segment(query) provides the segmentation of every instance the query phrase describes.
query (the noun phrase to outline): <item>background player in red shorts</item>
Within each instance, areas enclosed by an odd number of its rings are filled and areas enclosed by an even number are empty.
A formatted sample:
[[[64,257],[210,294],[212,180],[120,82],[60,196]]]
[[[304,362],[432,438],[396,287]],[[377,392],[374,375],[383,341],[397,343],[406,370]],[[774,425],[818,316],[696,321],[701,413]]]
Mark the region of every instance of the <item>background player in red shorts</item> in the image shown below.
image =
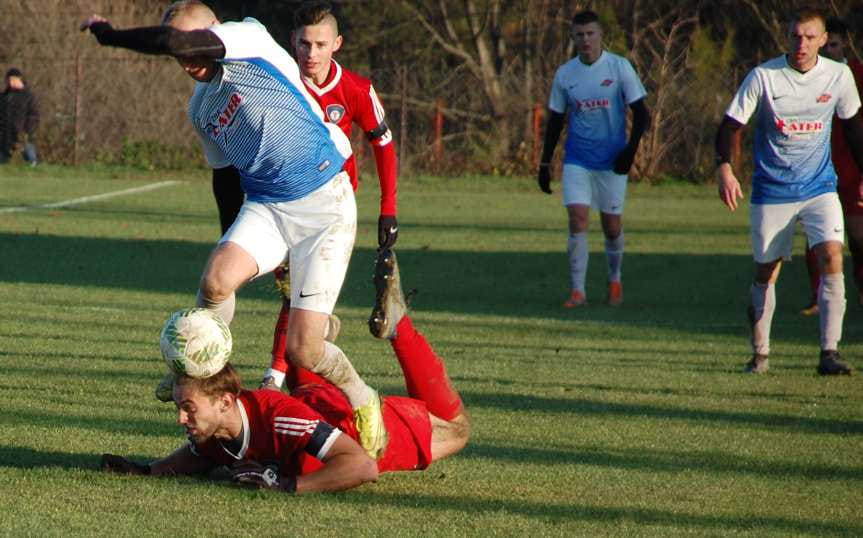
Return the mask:
[[[831,143],[832,161],[838,177],[837,188],[844,215],[849,249],[851,253],[853,266],[852,273],[857,289],[858,304],[863,305],[863,184],[860,171],[852,156],[843,130],[839,122],[834,121],[831,133]],[[833,60],[847,64],[853,73],[858,91],[863,91],[863,64],[856,60],[845,58],[845,48],[849,32],[844,22],[837,18],[829,18],[826,23],[826,28],[829,35],[827,43],[819,50],[820,54]],[[807,248],[806,257],[811,292],[809,304],[800,312],[805,315],[816,315],[819,311],[817,300],[817,290],[820,279],[817,257],[812,249]]]
[[[394,257],[389,250],[379,274],[385,276],[383,307],[391,316],[381,335],[390,339],[403,372],[409,397],[388,396],[383,399],[382,413],[388,440],[378,453],[369,456],[359,443],[352,408],[342,392],[321,378],[308,377],[303,384],[292,388],[291,394],[268,390],[242,391],[238,374],[230,364],[213,377],[202,379],[180,376],[174,384],[174,400],[178,410],[178,422],[185,427],[190,442],[164,458],[144,465],[108,453],[102,456],[102,468],[107,471],[153,475],[199,474],[221,465],[229,465],[235,483],[296,493],[345,490],[376,479],[379,472],[424,469],[432,462],[459,452],[467,443],[470,425],[459,396],[452,387],[443,363],[406,315]]]
[[[353,123],[358,125],[366,135],[372,147],[376,163],[381,193],[378,232],[379,249],[391,248],[396,241],[398,232],[396,215],[397,160],[392,135],[385,121],[384,109],[376,95],[370,80],[345,69],[333,59],[333,55],[342,46],[343,38],[339,34],[337,21],[328,2],[314,1],[302,5],[296,13],[293,40],[298,63],[308,90],[321,106],[327,120],[338,125],[350,139]],[[274,332],[271,367],[266,371],[261,388],[281,389],[289,366],[285,356],[285,335],[289,320],[290,305],[289,280],[285,266],[276,271],[277,284],[283,296],[283,304]],[[359,183],[355,157],[351,155],[343,167],[349,174],[355,191]],[[338,331],[337,318],[331,317],[330,333]]]

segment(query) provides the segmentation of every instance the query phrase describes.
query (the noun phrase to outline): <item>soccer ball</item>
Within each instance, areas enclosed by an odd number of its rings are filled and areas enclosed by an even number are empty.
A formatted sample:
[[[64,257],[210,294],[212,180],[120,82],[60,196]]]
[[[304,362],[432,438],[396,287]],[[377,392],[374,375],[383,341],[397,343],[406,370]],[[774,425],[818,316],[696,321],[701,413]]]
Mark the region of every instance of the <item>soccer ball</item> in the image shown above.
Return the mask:
[[[224,367],[230,356],[232,348],[232,336],[226,323],[212,310],[200,308],[191,308],[174,312],[165,324],[160,334],[160,345],[162,356],[171,371],[179,375],[186,375],[196,378],[205,378],[214,375]]]

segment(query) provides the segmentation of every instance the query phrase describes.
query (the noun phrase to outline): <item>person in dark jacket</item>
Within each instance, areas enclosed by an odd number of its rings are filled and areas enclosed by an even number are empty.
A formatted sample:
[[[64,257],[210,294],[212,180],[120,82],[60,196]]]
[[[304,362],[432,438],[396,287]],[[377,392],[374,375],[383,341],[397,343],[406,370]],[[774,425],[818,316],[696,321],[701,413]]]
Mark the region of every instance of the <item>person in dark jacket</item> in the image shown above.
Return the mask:
[[[19,141],[19,136],[23,131],[27,136],[22,152],[24,159],[32,165],[37,164],[37,156],[35,144],[35,134],[39,120],[36,99],[25,82],[22,72],[16,68],[12,68],[5,75],[5,89],[0,96],[0,163],[8,162],[11,158]]]

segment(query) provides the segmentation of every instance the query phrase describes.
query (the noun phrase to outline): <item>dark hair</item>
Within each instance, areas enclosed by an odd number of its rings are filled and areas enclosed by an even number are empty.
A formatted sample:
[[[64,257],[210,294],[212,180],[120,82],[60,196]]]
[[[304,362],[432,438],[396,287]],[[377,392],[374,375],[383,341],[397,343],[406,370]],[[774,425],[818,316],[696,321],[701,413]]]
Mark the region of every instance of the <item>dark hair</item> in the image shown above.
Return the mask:
[[[314,0],[305,3],[298,8],[294,15],[294,28],[298,29],[305,26],[309,26],[319,24],[328,16],[332,16],[332,6],[329,2],[322,0]]]
[[[5,78],[16,77],[23,78],[23,75],[20,69],[14,67],[9,69],[6,73]]]
[[[195,378],[185,375],[175,376],[174,381],[175,385],[188,386],[194,387],[210,398],[216,398],[225,393],[230,393],[234,395],[238,395],[241,389],[241,380],[239,374],[234,367],[230,363],[226,363],[224,367],[217,373],[207,378]]]
[[[572,21],[572,25],[584,25],[592,23],[599,23],[600,21],[599,16],[594,12],[590,10],[585,10],[575,14]]]
[[[813,20],[819,20],[826,25],[826,18],[822,10],[813,6],[804,6],[797,9],[793,12],[789,22],[792,25],[796,23],[804,23]]]
[[[829,17],[826,22],[826,31],[831,34],[836,34],[842,37],[846,37],[849,31],[847,24],[841,19],[837,17]]]

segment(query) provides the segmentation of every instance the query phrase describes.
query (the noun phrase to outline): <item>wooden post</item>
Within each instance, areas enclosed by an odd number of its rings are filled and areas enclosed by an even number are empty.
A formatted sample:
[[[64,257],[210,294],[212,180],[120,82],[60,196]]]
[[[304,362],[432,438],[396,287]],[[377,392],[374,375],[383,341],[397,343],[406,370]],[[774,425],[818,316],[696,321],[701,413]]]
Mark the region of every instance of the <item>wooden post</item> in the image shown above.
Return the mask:
[[[444,100],[441,98],[437,98],[435,102],[434,132],[433,153],[436,163],[441,163],[443,156],[443,144],[442,139],[444,123],[443,111],[445,104]]]
[[[407,69],[405,65],[401,65],[400,90],[400,128],[398,144],[398,175],[401,179],[405,165],[407,140],[408,140],[407,127],[408,116],[407,101]]]
[[[74,132],[73,147],[73,166],[78,166],[79,162],[80,119],[81,115],[81,94],[82,66],[80,55],[80,51],[76,49],[75,60],[74,95],[74,115],[73,128]]]
[[[532,160],[534,168],[538,168],[542,143],[542,137],[541,133],[544,110],[542,104],[537,101],[534,106],[533,115],[533,147]]]

